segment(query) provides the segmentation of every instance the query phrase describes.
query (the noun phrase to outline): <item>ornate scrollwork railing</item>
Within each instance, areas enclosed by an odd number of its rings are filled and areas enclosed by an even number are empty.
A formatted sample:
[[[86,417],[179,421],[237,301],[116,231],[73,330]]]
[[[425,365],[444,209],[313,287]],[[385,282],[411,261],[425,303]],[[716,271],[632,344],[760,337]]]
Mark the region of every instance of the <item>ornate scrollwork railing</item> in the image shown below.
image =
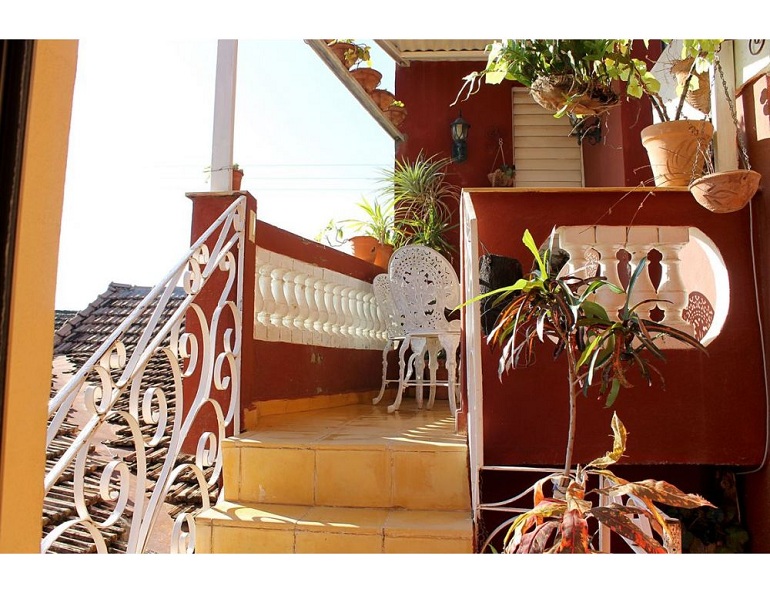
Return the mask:
[[[45,477],[46,496],[61,480],[69,480],[77,516],[59,524],[42,539],[42,551],[47,553],[53,543],[74,533],[91,539],[96,552],[110,552],[105,532],[121,524],[126,553],[146,552],[158,519],[167,511],[164,504],[169,493],[185,481],[196,494],[199,510],[210,507],[210,489],[215,488],[222,469],[221,446],[228,430],[239,432],[239,391],[246,196],[239,196],[190,248],[188,254],[159,282],[61,390],[50,401],[47,440],[50,465]],[[193,513],[187,508],[177,513],[169,527],[172,552],[193,552],[195,539]],[[53,446],[62,430],[76,422],[79,430],[66,447]],[[129,450],[104,445],[118,431],[128,435]],[[110,505],[109,513],[92,514],[88,502],[96,497]],[[181,283],[185,296],[169,314],[169,305],[176,286]],[[145,323],[133,348],[125,344],[139,323]],[[160,471],[148,474],[150,456],[161,463]],[[182,448],[197,441],[196,454],[185,454]],[[203,416],[208,424],[200,429]]]

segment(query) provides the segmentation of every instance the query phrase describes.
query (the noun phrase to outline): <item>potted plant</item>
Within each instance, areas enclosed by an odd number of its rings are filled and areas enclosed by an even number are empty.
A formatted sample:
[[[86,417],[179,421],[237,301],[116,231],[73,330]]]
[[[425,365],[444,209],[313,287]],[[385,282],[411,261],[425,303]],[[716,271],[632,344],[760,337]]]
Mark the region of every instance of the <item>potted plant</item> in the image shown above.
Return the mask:
[[[353,39],[334,39],[327,42],[329,48],[340,60],[347,69],[349,69],[362,62],[366,62],[368,66],[371,65],[370,46],[362,43],[358,43]]]
[[[395,216],[394,203],[392,199],[378,200],[369,201],[365,196],[357,204],[364,216],[359,219],[347,219],[340,222],[343,227],[347,227],[354,235],[348,240],[351,244],[353,249],[353,255],[386,269],[388,262],[395,248],[401,244],[401,236],[395,225]]]
[[[553,254],[554,232],[542,256],[529,232],[525,231],[523,241],[534,257],[536,265],[531,273],[511,286],[486,293],[469,302],[493,296],[512,299],[499,316],[496,326],[488,337],[489,342],[502,349],[498,373],[533,363],[536,349],[550,343],[554,345],[554,357],[567,356],[569,419],[564,469],[537,482],[533,488],[535,494],[534,507],[510,520],[510,528],[505,540],[505,551],[513,553],[553,552],[595,552],[595,544],[589,533],[589,519],[597,521],[649,552],[663,552],[670,540],[668,527],[655,503],[688,508],[713,505],[699,496],[684,493],[668,483],[651,480],[629,483],[606,469],[620,459],[625,450],[626,430],[615,414],[612,420],[614,441],[612,450],[583,466],[573,467],[577,396],[597,387],[608,408],[613,404],[621,388],[631,386],[631,371],[637,371],[649,386],[655,376],[662,380],[662,375],[649,359],[666,360],[657,343],[660,338],[673,339],[705,352],[705,348],[693,337],[669,326],[642,318],[637,313],[638,307],[650,300],[631,305],[630,295],[644,267],[644,259],[633,271],[626,291],[598,276],[585,279],[562,275]],[[593,298],[600,289],[626,294],[625,303],[615,320]],[[590,498],[597,493],[611,497],[632,496],[638,506],[619,504],[594,504]],[[648,518],[661,537],[662,543],[646,534],[629,519],[640,514]],[[604,477],[604,486],[590,491],[588,478],[592,476]],[[549,496],[542,489],[550,483],[554,492]]]
[[[384,111],[385,114],[392,123],[397,127],[401,125],[406,118],[407,112],[404,103],[399,100],[393,100],[389,106]]]
[[[243,179],[244,172],[236,162],[231,166],[232,178],[231,187],[233,191],[239,191],[241,187],[242,177]],[[207,173],[207,182],[210,177],[211,173],[211,167],[209,164],[204,170],[205,173]]]
[[[676,60],[673,67],[680,81],[676,94],[679,99],[672,117],[660,93],[661,83],[647,67],[647,62],[634,55],[634,39],[584,40],[513,40],[496,41],[486,48],[489,53],[486,69],[466,75],[458,98],[466,92],[466,99],[477,91],[482,78],[489,84],[498,84],[504,80],[515,80],[530,88],[533,98],[541,105],[555,112],[556,118],[568,113],[578,118],[602,113],[618,103],[617,82],[625,83],[623,91],[626,98],[648,97],[660,121],[642,130],[642,141],[649,155],[656,185],[684,187],[704,168],[703,153],[713,134],[713,126],[706,119],[695,121],[684,119],[683,107],[688,98],[697,105],[703,103],[695,100],[696,93],[706,88],[700,82],[707,73],[722,40],[682,40],[681,61]]]
[[[482,78],[489,84],[498,84],[507,79],[516,81],[529,88],[535,101],[545,108],[555,112],[556,118],[568,113],[576,116],[599,115],[619,102],[618,94],[612,87],[613,77],[600,58],[612,49],[614,40],[507,39],[487,45],[488,59],[485,69],[479,72],[473,72],[467,76],[458,96],[467,91],[466,99],[477,92]]]
[[[404,243],[425,245],[447,256],[455,250],[446,237],[447,232],[456,226],[452,221],[453,210],[452,205],[458,201],[458,190],[446,180],[447,168],[451,161],[447,158],[441,158],[436,155],[425,157],[422,152],[411,162],[404,160],[397,161],[394,167],[380,171],[381,194],[392,197],[395,209],[395,226]]]

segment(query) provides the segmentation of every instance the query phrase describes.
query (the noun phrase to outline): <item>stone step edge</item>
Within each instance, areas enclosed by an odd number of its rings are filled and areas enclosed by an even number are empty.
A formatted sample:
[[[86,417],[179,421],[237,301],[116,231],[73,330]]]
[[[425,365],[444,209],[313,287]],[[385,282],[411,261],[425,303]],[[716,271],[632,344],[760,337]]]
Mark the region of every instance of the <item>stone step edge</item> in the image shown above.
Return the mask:
[[[382,535],[386,537],[403,537],[473,539],[473,520],[471,511],[436,511],[393,508],[332,507],[254,503],[248,504],[220,501],[213,507],[198,514],[195,519],[196,525],[204,525],[211,528],[231,526],[250,529],[275,529],[289,531],[323,532],[356,535]]]

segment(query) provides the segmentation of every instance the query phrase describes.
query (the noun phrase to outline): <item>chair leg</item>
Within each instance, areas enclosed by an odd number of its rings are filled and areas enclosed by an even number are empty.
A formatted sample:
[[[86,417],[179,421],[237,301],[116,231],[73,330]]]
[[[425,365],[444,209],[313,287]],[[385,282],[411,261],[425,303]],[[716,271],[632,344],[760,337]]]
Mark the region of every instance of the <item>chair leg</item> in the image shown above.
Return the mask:
[[[439,340],[432,339],[428,350],[429,354],[429,365],[430,379],[429,398],[427,406],[429,410],[433,407],[435,400],[437,386],[436,383],[436,377],[438,366],[438,353],[441,349]]]
[[[453,417],[457,418],[456,380],[457,372],[457,358],[460,342],[459,336],[440,336],[439,340],[447,355],[446,362],[448,377],[448,396],[450,411]]]
[[[402,398],[406,380],[405,375],[406,373],[404,355],[410,344],[410,340],[407,336],[403,341],[399,350],[399,385],[397,395],[395,401],[387,409],[388,413],[392,413],[399,409]]]
[[[387,357],[391,347],[390,341],[386,346],[383,351],[382,358],[382,382],[380,391],[378,395],[372,401],[373,405],[377,405],[383,398],[387,382]]]
[[[422,409],[423,405],[423,385],[425,364],[424,351],[425,353],[424,341],[420,339],[419,347],[416,346],[415,341],[412,342],[413,354],[410,360],[410,369],[413,365],[416,380],[415,395],[416,404],[418,409]]]

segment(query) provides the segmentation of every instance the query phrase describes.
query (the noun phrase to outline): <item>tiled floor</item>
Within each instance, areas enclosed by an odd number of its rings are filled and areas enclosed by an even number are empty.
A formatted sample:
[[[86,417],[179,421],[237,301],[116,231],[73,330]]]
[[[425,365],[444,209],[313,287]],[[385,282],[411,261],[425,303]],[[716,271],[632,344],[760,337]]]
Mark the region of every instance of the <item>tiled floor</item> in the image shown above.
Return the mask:
[[[389,414],[386,409],[387,405],[384,401],[378,406],[366,404],[352,405],[303,412],[266,416],[260,420],[258,430],[240,435],[240,439],[268,443],[339,444],[344,443],[377,445],[391,448],[424,449],[447,448],[465,449],[467,442],[465,434],[455,434],[454,419],[450,416],[447,400],[437,400],[432,410],[418,410],[413,399],[405,399],[399,411]]]

